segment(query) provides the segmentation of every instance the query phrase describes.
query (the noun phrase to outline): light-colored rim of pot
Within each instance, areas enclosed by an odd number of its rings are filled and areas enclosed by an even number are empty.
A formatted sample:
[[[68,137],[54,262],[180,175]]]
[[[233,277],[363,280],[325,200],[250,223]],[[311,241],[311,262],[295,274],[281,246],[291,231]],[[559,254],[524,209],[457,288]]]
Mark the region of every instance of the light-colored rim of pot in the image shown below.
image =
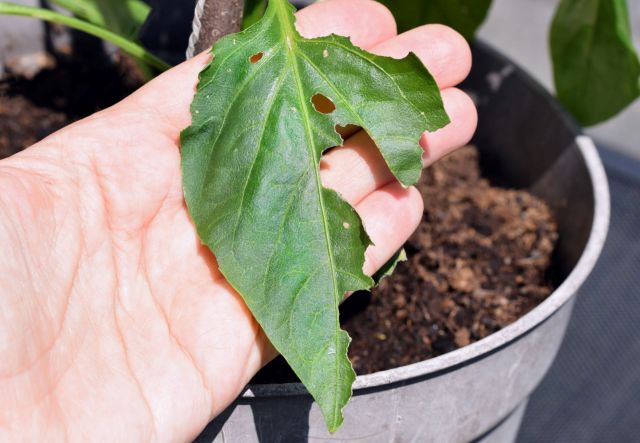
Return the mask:
[[[593,186],[594,216],[588,242],[578,262],[567,278],[563,282],[547,299],[523,317],[499,331],[479,341],[459,349],[428,360],[384,371],[357,377],[353,385],[353,392],[405,381],[454,368],[459,365],[479,359],[499,349],[522,336],[542,323],[562,307],[578,290],[592,271],[602,251],[608,232],[610,216],[610,198],[608,182],[605,170],[592,139],[584,135],[577,129],[576,144],[585,162]],[[300,383],[286,383],[284,384],[270,384],[250,385],[243,394],[243,398],[258,397],[270,397],[300,395],[308,395],[306,388]],[[516,67],[525,80],[546,95],[550,95],[524,71]],[[559,113],[573,123],[571,119],[561,107],[552,102],[558,109]]]

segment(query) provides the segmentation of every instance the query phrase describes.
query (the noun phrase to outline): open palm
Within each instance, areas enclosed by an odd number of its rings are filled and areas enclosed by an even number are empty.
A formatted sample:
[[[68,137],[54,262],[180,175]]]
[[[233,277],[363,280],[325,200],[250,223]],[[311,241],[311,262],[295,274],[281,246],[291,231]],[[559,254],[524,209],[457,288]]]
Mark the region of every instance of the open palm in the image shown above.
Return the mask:
[[[276,354],[242,301],[218,271],[214,256],[200,244],[184,203],[181,187],[179,133],[190,121],[188,109],[198,74],[208,55],[202,55],[161,76],[119,104],[60,131],[36,145],[0,163],[0,440],[183,441],[195,437],[208,421],[231,402],[260,367]],[[298,14],[298,28],[307,37],[335,33],[351,36],[355,44],[382,54],[401,56],[411,50],[417,53],[431,70],[443,90],[444,101],[453,123],[443,130],[423,136],[426,164],[467,141],[475,128],[476,116],[471,100],[453,86],[466,76],[470,63],[469,49],[459,35],[441,26],[426,26],[397,37],[392,17],[380,4],[367,0],[329,0],[308,8]],[[322,159],[323,183],[337,190],[358,210],[375,245],[367,251],[366,272],[372,273],[393,254],[416,227],[422,215],[422,199],[414,188],[404,189],[396,182],[368,137],[358,132]]]

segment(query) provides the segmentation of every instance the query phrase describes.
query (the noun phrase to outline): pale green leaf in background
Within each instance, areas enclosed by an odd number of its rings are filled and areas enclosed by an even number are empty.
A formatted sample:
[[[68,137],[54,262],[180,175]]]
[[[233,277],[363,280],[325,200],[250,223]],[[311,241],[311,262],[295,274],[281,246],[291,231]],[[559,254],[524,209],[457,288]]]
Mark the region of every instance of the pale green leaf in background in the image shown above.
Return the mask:
[[[576,117],[581,124],[588,126],[599,123],[615,115],[640,96],[640,62],[632,43],[629,16],[625,0],[562,0],[556,13],[551,29],[550,42],[555,81],[558,98]]]
[[[91,23],[105,28],[124,37],[131,39],[137,39],[139,31],[146,20],[150,11],[150,6],[141,0],[52,0],[52,2],[66,9],[77,17],[85,20]]]
[[[181,135],[184,196],[201,240],[215,253],[221,272],[240,294],[276,349],[281,353],[318,403],[332,432],[343,422],[342,410],[349,399],[355,375],[347,357],[349,337],[339,326],[339,306],[346,292],[369,288],[374,281],[363,273],[364,253],[370,242],[356,211],[335,192],[321,186],[319,163],[324,150],[343,143],[335,125],[360,125],[372,137],[395,176],[406,186],[416,183],[421,171],[422,150],[418,142],[423,131],[441,129],[448,121],[436,82],[414,54],[400,60],[373,55],[353,46],[347,38],[335,36],[304,40],[294,28],[293,7],[285,0],[271,0],[261,21],[241,33],[222,38],[213,48],[214,58],[202,72],[191,109],[193,122]]]
[[[72,16],[49,9],[26,6],[12,3],[0,2],[0,14],[22,15],[64,25],[87,33],[116,45],[125,52],[135,58],[144,78],[151,79],[159,72],[169,68],[169,66],[141,45],[138,40],[138,34],[150,12],[150,7],[141,0],[50,0],[54,4],[67,10]]]
[[[149,15],[150,9],[149,5],[140,0],[96,0],[97,7],[104,19],[105,26],[126,37],[137,39],[140,30]]]
[[[97,8],[95,1],[91,0],[51,0],[51,4],[56,5],[67,10],[76,17],[82,19],[99,26],[104,27],[104,21],[100,13]]]
[[[163,71],[171,68],[168,64],[154,55],[144,47],[132,40],[110,30],[82,19],[59,13],[53,10],[0,1],[0,15],[11,15],[28,17],[62,25],[84,32],[109,42],[120,48],[126,53],[137,59],[144,66],[149,66],[159,71]]]
[[[440,23],[454,28],[469,40],[473,38],[476,31],[485,19],[488,13],[492,0],[378,0],[389,8],[395,16],[400,33],[428,23]]]

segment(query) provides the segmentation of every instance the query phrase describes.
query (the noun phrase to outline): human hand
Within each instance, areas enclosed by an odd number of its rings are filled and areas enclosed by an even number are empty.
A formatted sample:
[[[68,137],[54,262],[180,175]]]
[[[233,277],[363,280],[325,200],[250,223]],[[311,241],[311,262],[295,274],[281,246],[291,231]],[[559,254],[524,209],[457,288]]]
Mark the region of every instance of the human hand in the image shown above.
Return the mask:
[[[190,123],[189,107],[199,72],[209,57],[206,53],[169,71],[117,105],[66,128],[17,155],[0,162],[0,344],[0,440],[181,441],[194,438],[212,418],[233,401],[257,370],[276,354],[240,298],[218,272],[214,257],[199,241],[184,204],[180,176],[179,131]],[[336,33],[351,36],[355,44],[376,53],[401,57],[412,49],[436,76],[452,124],[422,138],[426,165],[469,140],[475,128],[476,114],[469,97],[453,87],[468,74],[471,53],[463,39],[448,28],[436,25],[426,26],[396,37],[394,20],[382,5],[369,0],[330,0],[310,6],[298,14],[298,29],[307,37]],[[420,221],[423,201],[415,188],[405,189],[394,179],[372,142],[362,131],[322,158],[322,183],[336,190],[357,209],[375,245],[367,249],[365,271],[371,274],[401,246]]]

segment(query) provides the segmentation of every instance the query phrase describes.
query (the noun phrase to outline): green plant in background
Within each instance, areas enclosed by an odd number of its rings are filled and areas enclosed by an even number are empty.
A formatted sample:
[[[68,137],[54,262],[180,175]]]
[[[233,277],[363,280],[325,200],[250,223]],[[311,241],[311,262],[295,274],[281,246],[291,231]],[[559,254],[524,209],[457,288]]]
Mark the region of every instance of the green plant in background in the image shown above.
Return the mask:
[[[555,81],[558,98],[576,117],[585,126],[593,125],[614,116],[637,98],[640,94],[640,62],[633,46],[627,5],[625,0],[562,0],[559,6],[552,24],[550,39]]]
[[[627,0],[561,0],[553,21],[550,34],[550,45],[554,76],[558,99],[568,108],[582,125],[589,126],[602,122],[614,116],[640,96],[640,62],[632,42]],[[485,19],[492,0],[380,0],[395,14],[401,32],[424,23],[441,23],[450,25],[470,40]]]
[[[150,11],[150,6],[140,0],[50,0],[55,4],[66,9],[77,17],[87,21],[95,25],[103,27],[124,37],[135,40]]]
[[[62,25],[85,32],[115,45],[138,61],[139,65],[147,77],[151,78],[155,72],[161,72],[171,67],[167,63],[155,56],[140,44],[137,39],[139,31],[147,17],[150,10],[149,6],[141,0],[52,0],[52,2],[66,9],[73,15],[69,16],[49,9],[26,6],[7,2],[0,2],[0,14],[23,16],[35,18]]]
[[[455,29],[468,39],[472,39],[476,31],[485,19],[488,13],[492,0],[378,0],[391,10],[396,18],[399,32],[405,31],[427,23],[438,23],[445,24]]]

